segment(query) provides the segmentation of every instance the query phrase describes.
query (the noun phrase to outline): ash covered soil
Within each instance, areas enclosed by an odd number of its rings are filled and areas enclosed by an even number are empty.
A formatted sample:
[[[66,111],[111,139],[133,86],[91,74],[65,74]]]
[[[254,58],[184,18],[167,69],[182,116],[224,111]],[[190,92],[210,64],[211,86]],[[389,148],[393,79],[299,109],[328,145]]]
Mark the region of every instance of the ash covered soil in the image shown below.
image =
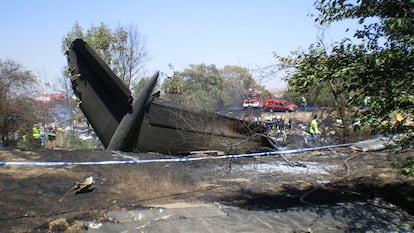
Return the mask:
[[[414,179],[401,175],[399,170],[392,168],[392,163],[403,159],[408,156],[414,156],[414,151],[394,154],[376,153],[356,155],[349,161],[349,177],[343,161],[353,155],[349,147],[334,150],[319,150],[311,152],[285,155],[292,164],[288,165],[279,155],[251,158],[205,160],[185,162],[100,165],[40,166],[0,166],[0,226],[2,232],[48,232],[50,222],[60,218],[65,218],[73,232],[86,231],[86,223],[107,221],[105,215],[108,211],[147,208],[163,205],[175,205],[215,203],[251,210],[269,210],[305,206],[311,204],[318,205],[365,200],[379,198],[398,206],[412,215],[414,214]],[[79,151],[57,150],[46,150],[26,151],[2,149],[0,153],[0,161],[96,161],[165,158],[170,156],[149,153],[143,154],[114,154],[108,151],[98,150]],[[94,190],[85,193],[65,195],[77,182],[81,182],[91,176],[95,179]]]

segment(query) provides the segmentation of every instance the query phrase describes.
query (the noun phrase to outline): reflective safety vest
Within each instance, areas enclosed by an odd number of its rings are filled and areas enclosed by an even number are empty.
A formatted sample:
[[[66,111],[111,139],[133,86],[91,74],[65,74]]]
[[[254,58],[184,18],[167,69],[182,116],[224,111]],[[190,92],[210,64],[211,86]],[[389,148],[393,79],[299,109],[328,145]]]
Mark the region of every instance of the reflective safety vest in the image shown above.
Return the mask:
[[[316,119],[312,119],[309,125],[309,133],[311,134],[315,133],[319,133],[318,128],[317,120]]]
[[[33,138],[38,139],[39,139],[41,134],[40,130],[37,126],[33,126],[32,130],[32,134]]]
[[[302,97],[301,103],[302,102],[304,104],[308,103],[307,102],[305,97]]]

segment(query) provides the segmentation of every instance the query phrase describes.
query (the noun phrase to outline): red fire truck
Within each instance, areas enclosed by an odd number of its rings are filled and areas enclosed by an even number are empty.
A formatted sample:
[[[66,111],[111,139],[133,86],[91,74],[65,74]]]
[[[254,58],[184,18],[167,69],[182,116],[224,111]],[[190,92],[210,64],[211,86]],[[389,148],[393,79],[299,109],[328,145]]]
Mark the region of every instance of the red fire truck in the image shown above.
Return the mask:
[[[49,104],[53,102],[54,101],[61,101],[65,99],[65,95],[63,94],[48,94],[44,93],[39,96],[35,97],[35,101],[36,100],[44,104]]]
[[[250,90],[243,94],[243,108],[249,108],[247,107],[257,108],[261,108],[262,106],[262,95],[260,91]]]

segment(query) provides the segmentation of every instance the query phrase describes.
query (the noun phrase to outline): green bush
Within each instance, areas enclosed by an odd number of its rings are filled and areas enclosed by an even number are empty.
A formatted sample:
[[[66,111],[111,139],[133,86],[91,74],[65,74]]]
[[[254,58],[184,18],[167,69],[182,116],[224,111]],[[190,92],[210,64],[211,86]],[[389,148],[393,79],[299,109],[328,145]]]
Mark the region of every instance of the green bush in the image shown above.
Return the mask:
[[[394,168],[401,170],[402,174],[408,176],[414,176],[414,160],[412,157],[408,157],[401,161],[395,161],[393,164]]]

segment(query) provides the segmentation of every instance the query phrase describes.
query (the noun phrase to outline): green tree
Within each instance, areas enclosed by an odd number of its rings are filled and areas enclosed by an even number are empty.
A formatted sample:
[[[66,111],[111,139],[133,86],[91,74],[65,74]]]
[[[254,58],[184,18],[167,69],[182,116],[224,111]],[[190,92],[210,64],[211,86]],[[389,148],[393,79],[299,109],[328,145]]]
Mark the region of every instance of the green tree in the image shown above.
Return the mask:
[[[356,19],[363,27],[355,32],[354,37],[362,41],[359,45],[353,45],[348,41],[342,41],[333,52],[349,58],[347,63],[342,66],[350,74],[347,83],[348,92],[352,94],[351,103],[355,105],[362,102],[363,96],[372,96],[371,110],[363,113],[366,120],[381,122],[389,118],[390,113],[402,113],[406,115],[414,112],[414,53],[413,49],[414,41],[414,0],[401,0],[397,1],[389,0],[367,1],[349,1],[335,0],[327,1],[323,0],[314,3],[319,13],[315,21],[321,24],[328,24],[347,19]]]
[[[259,90],[263,93],[265,97],[271,95],[264,87],[257,84],[247,68],[236,66],[231,66],[227,65],[223,69],[219,69],[214,65],[198,64],[200,65],[193,65],[181,72],[175,71],[172,77],[167,77],[163,82],[162,87],[170,100],[187,106],[195,109],[202,110],[213,111],[218,108],[234,106],[241,107],[242,95],[246,90],[252,89]],[[174,70],[171,64],[170,69]]]
[[[16,145],[17,136],[16,134],[18,131],[21,135],[26,134],[31,135],[32,124],[35,123],[40,110],[40,105],[37,105],[33,100],[34,94],[37,90],[37,84],[35,76],[21,65],[13,61],[9,60],[4,61],[0,60],[0,140],[4,146]]]
[[[68,48],[75,39],[80,38],[85,38],[83,31],[83,29],[80,25],[78,21],[77,20],[73,26],[71,31],[67,33],[62,42],[62,46],[61,48],[64,53],[65,53]]]
[[[230,99],[230,103],[234,106],[240,107],[242,103],[242,94],[249,89],[258,90],[266,97],[270,95],[266,89],[262,86],[258,85],[247,68],[236,66],[225,65],[223,69],[219,70],[224,81],[226,87],[226,91]]]
[[[142,90],[145,85],[151,78],[152,77],[143,77],[145,78],[141,78],[138,82],[134,84],[132,88],[132,92],[136,95],[138,95],[138,93]],[[156,92],[160,89],[159,83],[159,79],[154,89],[155,93]]]
[[[93,25],[84,32],[83,28],[79,24],[77,21],[74,25],[71,31],[67,33],[62,42],[62,49],[64,53],[75,39],[81,39],[85,40],[104,61],[111,67],[113,60],[113,56],[112,45],[116,39],[112,30],[102,23],[98,26]]]
[[[127,28],[119,26],[113,30],[106,25],[102,23],[98,26],[93,25],[84,32],[83,28],[76,21],[71,31],[67,33],[62,42],[62,50],[66,51],[67,49],[75,39],[84,39],[114,72],[125,84],[130,89],[138,79],[137,75],[143,70],[144,65],[148,58],[148,56],[145,41],[135,26],[132,25]],[[69,72],[65,71],[64,75],[68,78]]]
[[[391,0],[365,1],[322,0],[315,3],[318,14],[315,19],[318,24],[325,25],[339,21],[353,19],[362,25],[362,29],[357,30],[354,35],[354,42],[346,38],[333,46],[329,52],[322,45],[310,46],[309,50],[287,58],[279,59],[289,65],[293,65],[296,69],[294,75],[288,78],[290,88],[303,93],[324,83],[328,85],[335,99],[338,107],[347,106],[342,101],[347,100],[351,106],[359,106],[366,95],[372,97],[371,110],[358,112],[362,116],[363,122],[375,122],[379,123],[389,118],[390,113],[412,114],[414,106],[414,87],[413,83],[414,77],[413,67],[414,61],[413,51],[414,35],[414,2],[410,0],[395,1]],[[338,99],[342,100],[340,104]]]
[[[185,83],[184,79],[176,76],[176,75],[171,76],[173,77],[167,77],[164,81],[162,86],[163,88],[167,94],[172,95],[182,94]]]
[[[137,77],[138,73],[142,70],[148,58],[148,53],[146,47],[146,42],[144,37],[142,36],[134,25],[130,25],[127,29],[122,26],[118,26],[115,31],[115,37],[116,39],[113,45],[113,65],[114,71],[125,83],[129,88],[137,82]]]
[[[94,26],[92,23],[92,25],[87,31],[85,37],[86,35],[86,41],[104,61],[112,68],[113,68],[113,64],[114,60],[113,55],[113,45],[116,40],[115,36],[111,29],[108,27],[103,23],[102,23],[98,26]]]
[[[66,34],[62,41],[61,49],[64,54],[66,54],[66,52],[73,41],[78,38],[85,38],[83,31],[83,29],[77,21],[76,21],[71,31]],[[69,101],[72,91],[68,92],[66,90],[68,89],[66,88],[71,86],[70,75],[71,75],[69,70],[67,66],[65,66],[62,70],[63,75],[59,85],[60,85],[63,90],[67,94],[67,98]]]
[[[228,92],[227,94],[223,78],[221,77],[219,69],[217,69],[215,65],[209,65],[202,64],[198,65],[190,65],[190,68],[185,69],[181,72],[175,72],[174,76],[176,78],[184,80],[184,84],[182,93],[176,99],[179,103],[197,110],[213,111],[217,108],[228,106],[229,101]]]
[[[295,67],[295,72],[287,79],[289,86],[289,91],[294,92],[292,93],[306,94],[317,103],[321,103],[325,106],[334,106],[338,117],[345,123],[349,121],[347,111],[347,106],[348,94],[347,85],[349,77],[349,71],[346,67],[348,57],[341,55],[341,50],[336,51],[336,53],[328,54],[323,46],[318,45],[311,45],[307,51],[295,54],[295,56],[287,58],[280,58],[280,61],[290,67]]]

